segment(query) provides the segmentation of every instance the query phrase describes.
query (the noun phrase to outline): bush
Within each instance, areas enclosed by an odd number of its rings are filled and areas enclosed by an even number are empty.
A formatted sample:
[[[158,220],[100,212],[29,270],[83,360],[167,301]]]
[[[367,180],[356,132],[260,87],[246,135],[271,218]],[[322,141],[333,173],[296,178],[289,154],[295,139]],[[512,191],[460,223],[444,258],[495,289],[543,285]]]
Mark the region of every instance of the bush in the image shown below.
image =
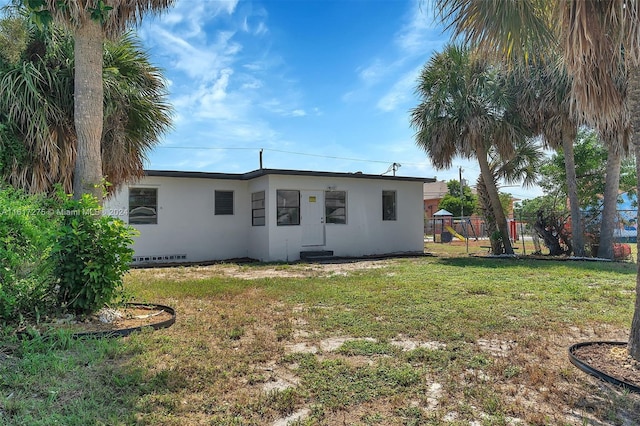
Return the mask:
[[[53,213],[55,201],[42,196],[27,195],[22,191],[11,188],[0,188],[0,322],[19,321],[25,316],[37,316],[52,305],[52,299],[48,290],[55,281],[52,265],[49,259],[53,244],[53,238],[58,222]]]
[[[0,188],[0,323],[17,323],[26,318],[38,320],[39,316],[50,314],[59,309],[70,310],[76,313],[92,313],[122,296],[123,275],[128,269],[134,252],[131,248],[133,233],[132,228],[115,218],[101,216],[97,199],[86,194],[81,200],[73,200],[59,189],[57,196],[29,195],[23,191],[10,188]]]
[[[118,295],[122,295],[123,275],[129,268],[133,255],[133,229],[120,220],[109,216],[100,216],[100,208],[96,198],[86,194],[79,200],[74,200],[67,196],[62,205],[61,216],[61,225],[57,231],[56,242],[53,253],[54,273],[59,279],[57,286],[57,296],[59,305],[63,308],[82,314],[94,312],[115,300]]]

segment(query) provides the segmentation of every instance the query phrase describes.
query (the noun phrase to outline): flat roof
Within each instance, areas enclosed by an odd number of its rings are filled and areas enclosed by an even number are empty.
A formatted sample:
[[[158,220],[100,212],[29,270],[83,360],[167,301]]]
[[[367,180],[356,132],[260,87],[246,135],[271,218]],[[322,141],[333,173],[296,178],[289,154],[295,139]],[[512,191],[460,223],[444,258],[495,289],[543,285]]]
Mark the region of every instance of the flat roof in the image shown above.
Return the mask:
[[[216,179],[245,180],[249,180],[268,175],[300,176],[366,179],[406,181],[427,182],[435,182],[436,178],[427,178],[396,176],[364,174],[360,172],[353,173],[335,172],[312,171],[296,170],[274,169],[258,169],[250,172],[237,174],[233,173],[221,173],[209,172],[187,171],[151,170],[145,170],[145,176],[189,178]]]

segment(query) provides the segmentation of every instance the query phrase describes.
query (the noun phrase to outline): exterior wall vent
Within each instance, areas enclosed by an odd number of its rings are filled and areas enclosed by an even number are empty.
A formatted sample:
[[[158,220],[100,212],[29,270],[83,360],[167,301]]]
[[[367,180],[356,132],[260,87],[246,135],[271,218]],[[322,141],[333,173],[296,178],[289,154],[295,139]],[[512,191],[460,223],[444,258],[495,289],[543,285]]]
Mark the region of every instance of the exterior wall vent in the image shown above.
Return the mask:
[[[162,262],[173,262],[182,261],[187,259],[187,254],[172,254],[170,255],[165,255],[143,256],[145,255],[139,256],[133,256],[133,264],[145,263]]]

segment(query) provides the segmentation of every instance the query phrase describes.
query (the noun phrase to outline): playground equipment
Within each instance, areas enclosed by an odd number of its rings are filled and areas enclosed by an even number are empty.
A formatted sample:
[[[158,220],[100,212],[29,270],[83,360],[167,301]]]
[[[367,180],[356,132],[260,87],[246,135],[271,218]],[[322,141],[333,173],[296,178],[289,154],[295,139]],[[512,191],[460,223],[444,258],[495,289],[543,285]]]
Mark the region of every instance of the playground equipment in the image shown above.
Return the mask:
[[[448,231],[455,237],[461,241],[466,241],[466,238],[458,233],[456,232],[454,228],[448,225],[446,225],[445,228]]]

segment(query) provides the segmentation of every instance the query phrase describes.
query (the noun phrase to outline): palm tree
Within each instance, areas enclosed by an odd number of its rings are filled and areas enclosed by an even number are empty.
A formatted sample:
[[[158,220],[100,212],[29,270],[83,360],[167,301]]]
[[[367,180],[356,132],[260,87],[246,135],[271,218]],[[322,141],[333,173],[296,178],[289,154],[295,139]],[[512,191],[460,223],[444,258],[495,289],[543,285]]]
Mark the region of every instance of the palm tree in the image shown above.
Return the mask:
[[[139,22],[145,13],[161,11],[173,4],[175,0],[110,0],[107,5],[103,0],[69,0],[62,2],[58,0],[44,0],[45,6],[32,7],[32,2],[25,2],[25,6],[29,9],[32,17],[36,22],[45,23],[52,19],[70,28],[73,34],[75,66],[74,77],[74,123],[77,140],[77,152],[74,170],[74,195],[77,199],[84,193],[92,194],[101,201],[103,175],[101,153],[101,142],[103,127],[103,85],[101,76],[103,69],[103,45],[105,38],[113,38],[122,34],[128,26]]]
[[[514,2],[475,0],[438,0],[437,6],[442,16],[454,27],[456,35],[464,33],[466,38],[487,47],[491,51],[508,56],[518,51],[529,54],[558,44],[553,42],[558,39],[568,72],[572,79],[571,99],[573,108],[598,129],[606,134],[610,131],[623,131],[629,123],[631,127],[631,139],[636,155],[636,166],[640,172],[640,93],[640,3],[623,0],[578,0],[547,2],[540,0],[525,0]],[[636,280],[636,300],[629,341],[629,352],[633,358],[640,361],[640,272]],[[627,79],[626,97],[618,84],[621,75]],[[550,16],[556,17],[553,25],[548,25]],[[640,173],[637,187],[640,189]]]
[[[554,149],[561,148],[563,152],[567,190],[567,195],[569,199],[571,219],[571,237],[574,256],[585,256],[584,226],[581,213],[573,148],[573,144],[577,135],[579,119],[571,110],[569,100],[570,80],[563,65],[559,62],[557,56],[553,56],[540,58],[527,64],[516,64],[512,77],[524,86],[518,99],[518,109],[530,126],[534,129],[534,133],[542,135],[547,147]]]
[[[73,90],[74,58],[73,40],[70,34],[52,26],[44,33],[32,28],[24,34],[26,40],[23,50],[13,57],[14,63],[0,50],[0,124],[4,123],[4,132],[0,133],[0,145],[6,153],[2,174],[5,180],[32,193],[52,191],[53,185],[59,183],[68,192],[72,192],[76,139],[73,121]],[[145,156],[158,141],[161,135],[169,129],[171,108],[167,103],[165,82],[159,69],[150,64],[148,57],[133,34],[129,33],[112,42],[106,42],[104,50],[104,130],[101,136],[102,169],[113,189],[123,183],[133,180],[142,175]],[[27,29],[26,20],[9,16],[0,21],[18,21]]]
[[[501,235],[505,253],[513,254],[506,218],[500,203],[497,187],[489,162],[489,152],[492,147],[504,158],[510,158],[513,154],[513,143],[526,135],[516,116],[512,115],[514,94],[501,78],[498,72],[470,51],[451,44],[440,53],[431,58],[421,73],[417,90],[422,99],[420,103],[411,113],[411,123],[416,130],[416,144],[424,149],[437,169],[451,168],[453,157],[477,158],[498,229]]]
[[[490,160],[489,163],[492,174],[491,178],[495,186],[501,178],[507,185],[520,183],[525,187],[533,185],[536,181],[538,176],[538,171],[542,164],[544,156],[540,145],[535,138],[518,138],[514,143],[514,154],[509,158],[502,158],[499,152],[493,148],[490,151],[489,156]],[[491,236],[495,231],[499,232],[488,193],[485,176],[478,176],[476,187],[480,206],[487,226],[487,231]],[[501,241],[491,241],[492,249],[493,253],[500,253],[501,248],[500,245]]]

